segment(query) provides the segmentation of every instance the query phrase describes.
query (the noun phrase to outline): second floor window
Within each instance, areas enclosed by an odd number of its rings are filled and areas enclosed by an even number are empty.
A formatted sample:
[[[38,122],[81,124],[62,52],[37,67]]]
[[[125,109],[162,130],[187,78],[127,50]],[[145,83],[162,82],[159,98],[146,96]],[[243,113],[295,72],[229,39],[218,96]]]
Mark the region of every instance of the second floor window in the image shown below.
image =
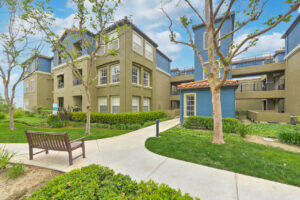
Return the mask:
[[[99,103],[99,112],[100,112],[104,113],[107,112],[107,98],[105,97],[99,97],[98,101]]]
[[[143,41],[141,37],[136,33],[134,31],[133,36],[133,50],[142,55],[143,55]]]
[[[203,48],[204,50],[208,50],[207,38],[207,34],[205,31],[203,34]],[[215,39],[219,39],[221,36],[221,32],[219,31],[217,35],[217,38]],[[221,45],[221,41],[218,41],[219,47]]]
[[[139,69],[135,67],[133,67],[132,70],[132,83],[139,84]]]
[[[119,47],[119,41],[118,34],[119,33],[115,32],[109,35],[111,41],[112,39],[112,41],[108,43],[108,49],[118,49]]]
[[[143,84],[144,86],[148,86],[149,88],[150,84],[150,73],[145,71],[144,70],[143,77]]]
[[[105,44],[102,44],[98,50],[97,53],[98,56],[104,55],[105,53]],[[98,46],[98,41],[96,41],[96,42]]]
[[[33,92],[34,92],[34,80],[33,78],[30,82],[30,91]]]
[[[153,61],[153,47],[147,42],[146,41],[145,48],[145,57],[152,61]]]
[[[29,85],[28,81],[25,81],[24,84],[24,93],[25,93],[29,92]]]
[[[111,83],[119,83],[120,81],[120,66],[118,65],[114,66],[112,66],[111,69]]]
[[[107,69],[105,68],[101,69],[99,71],[99,85],[107,84]]]
[[[64,75],[59,75],[57,76],[58,84],[58,88],[64,88]]]

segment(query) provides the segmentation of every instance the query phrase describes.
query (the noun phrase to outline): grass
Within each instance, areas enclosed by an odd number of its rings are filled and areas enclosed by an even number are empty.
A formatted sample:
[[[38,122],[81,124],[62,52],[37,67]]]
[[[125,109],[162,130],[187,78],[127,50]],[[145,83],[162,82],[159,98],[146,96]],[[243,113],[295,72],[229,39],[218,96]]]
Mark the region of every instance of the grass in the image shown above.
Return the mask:
[[[161,155],[191,162],[248,175],[262,178],[293,185],[300,186],[300,154],[285,151],[281,149],[263,145],[247,142],[243,140],[240,136],[232,134],[225,134],[224,138],[227,144],[223,145],[214,145],[211,143],[212,139],[212,132],[204,132],[197,130],[192,130],[180,128],[172,128],[162,133],[160,138],[149,138],[146,142],[146,146],[149,150]]]
[[[291,131],[295,130],[300,131],[300,127],[298,126],[292,125],[274,124],[268,124],[254,123],[256,124],[251,124],[247,126],[247,130],[248,134],[252,135],[256,135],[264,137],[267,137],[278,138],[279,133],[283,132],[284,131]]]
[[[9,179],[14,179],[18,177],[26,171],[22,164],[14,164],[12,167],[6,170],[6,174]]]
[[[40,126],[46,124],[47,120],[46,118],[43,118],[39,115],[34,115],[33,117],[27,116],[23,116],[18,118],[14,118],[14,121],[17,123],[25,124],[31,126]],[[0,123],[7,122],[9,122],[9,117],[5,117],[7,118],[0,120]]]
[[[2,122],[4,123],[0,123],[0,143],[27,143],[27,140],[25,134],[25,130],[39,131],[50,132],[55,132],[62,133],[67,132],[71,140],[84,136],[85,136],[85,129],[84,127],[80,128],[75,127],[53,128],[36,128],[22,124],[18,123],[15,123],[15,127],[16,129],[12,131],[9,128],[9,122]],[[104,129],[92,128],[91,130],[91,134],[87,136],[86,135],[86,140],[91,140],[111,137],[121,135],[130,132],[130,130],[122,130],[108,129]]]

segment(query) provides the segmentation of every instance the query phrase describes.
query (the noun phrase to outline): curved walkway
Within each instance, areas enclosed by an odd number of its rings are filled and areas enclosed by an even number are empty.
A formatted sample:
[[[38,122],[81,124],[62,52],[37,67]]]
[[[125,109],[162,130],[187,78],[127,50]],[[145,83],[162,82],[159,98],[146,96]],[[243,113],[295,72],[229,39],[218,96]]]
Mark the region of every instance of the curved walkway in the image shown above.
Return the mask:
[[[180,188],[183,193],[190,193],[192,196],[199,197],[203,200],[297,200],[300,196],[300,188],[275,182],[217,169],[157,155],[147,150],[144,145],[145,141],[149,137],[155,136],[155,125],[154,125],[130,133],[115,137],[90,141],[86,141],[86,149],[87,159],[80,158],[75,160],[73,166],[69,167],[67,153],[61,152],[50,151],[48,155],[42,154],[36,155],[31,162],[28,158],[28,144],[5,144],[9,150],[17,152],[17,156],[12,161],[44,167],[66,172],[76,168],[93,164],[100,164],[111,168],[120,173],[127,174],[137,180],[147,180],[151,179],[158,182],[167,184],[174,188]],[[175,119],[160,123],[160,131],[164,131],[178,124],[179,120]]]

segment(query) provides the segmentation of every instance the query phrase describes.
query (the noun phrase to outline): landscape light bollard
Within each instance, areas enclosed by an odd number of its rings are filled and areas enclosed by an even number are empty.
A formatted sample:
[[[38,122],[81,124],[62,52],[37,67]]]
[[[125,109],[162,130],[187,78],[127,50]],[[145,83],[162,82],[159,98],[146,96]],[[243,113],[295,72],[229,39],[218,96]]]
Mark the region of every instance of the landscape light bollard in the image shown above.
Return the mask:
[[[157,119],[156,122],[156,137],[159,137],[159,119]]]

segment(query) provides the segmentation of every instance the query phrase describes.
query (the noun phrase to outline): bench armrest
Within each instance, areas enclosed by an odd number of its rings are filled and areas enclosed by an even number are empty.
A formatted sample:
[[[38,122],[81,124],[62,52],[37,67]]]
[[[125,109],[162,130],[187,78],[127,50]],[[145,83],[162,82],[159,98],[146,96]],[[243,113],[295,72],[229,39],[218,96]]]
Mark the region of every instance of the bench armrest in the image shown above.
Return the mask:
[[[77,138],[77,139],[70,141],[70,143],[77,142],[81,140],[83,143],[85,138],[86,137],[80,137],[82,138]]]

